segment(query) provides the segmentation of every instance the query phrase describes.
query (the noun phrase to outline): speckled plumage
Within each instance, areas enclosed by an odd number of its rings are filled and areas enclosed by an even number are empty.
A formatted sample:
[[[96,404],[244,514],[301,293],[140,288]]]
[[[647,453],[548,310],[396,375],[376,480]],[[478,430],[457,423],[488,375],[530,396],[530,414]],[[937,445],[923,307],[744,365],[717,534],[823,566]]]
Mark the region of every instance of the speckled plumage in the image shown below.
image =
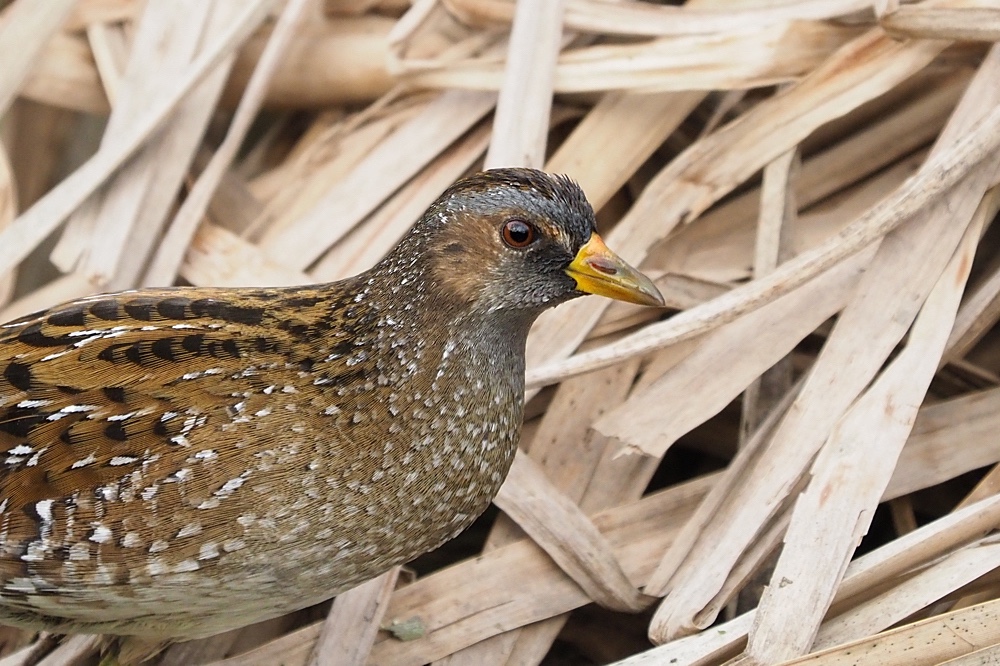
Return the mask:
[[[0,622],[53,630],[137,635],[154,639],[200,637],[278,615],[325,599],[433,548],[462,530],[487,507],[505,476],[515,450],[522,416],[524,345],[529,326],[540,311],[580,294],[565,268],[594,232],[593,214],[580,189],[566,179],[528,170],[511,169],[483,173],[450,187],[389,256],[365,274],[328,285],[267,289],[186,288],[131,291],[82,299],[0,326]],[[540,238],[525,250],[500,243],[498,229],[511,217],[528,220]]]

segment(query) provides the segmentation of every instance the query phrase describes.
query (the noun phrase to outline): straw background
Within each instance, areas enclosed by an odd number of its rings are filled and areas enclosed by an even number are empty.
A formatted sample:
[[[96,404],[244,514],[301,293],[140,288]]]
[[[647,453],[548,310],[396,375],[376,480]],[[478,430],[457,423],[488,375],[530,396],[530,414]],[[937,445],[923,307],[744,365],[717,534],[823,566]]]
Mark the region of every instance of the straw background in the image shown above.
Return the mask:
[[[1000,285],[1000,49],[1000,4],[993,0],[690,0],[682,6],[636,0],[0,0],[0,322],[98,291],[162,285],[289,285],[340,279],[376,263],[451,181],[482,167],[524,165],[570,174],[589,194],[607,245],[656,279],[669,308],[655,311],[594,298],[576,300],[544,315],[529,338],[527,416],[520,453],[493,509],[468,532],[437,551],[313,609],[213,638],[169,647],[153,664],[260,666],[696,665],[849,664],[907,665],[1000,663]],[[58,638],[0,627],[0,666],[97,664],[98,637]]]

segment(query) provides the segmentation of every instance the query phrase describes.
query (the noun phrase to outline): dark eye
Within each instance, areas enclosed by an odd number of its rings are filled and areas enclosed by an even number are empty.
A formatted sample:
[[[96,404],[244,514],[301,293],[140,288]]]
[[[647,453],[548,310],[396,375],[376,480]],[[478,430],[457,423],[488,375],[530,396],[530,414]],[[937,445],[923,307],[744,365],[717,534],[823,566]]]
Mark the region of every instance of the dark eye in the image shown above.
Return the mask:
[[[516,248],[524,248],[531,244],[535,239],[535,232],[534,228],[523,220],[514,219],[506,222],[503,227],[502,232],[502,237],[505,243],[511,247]]]

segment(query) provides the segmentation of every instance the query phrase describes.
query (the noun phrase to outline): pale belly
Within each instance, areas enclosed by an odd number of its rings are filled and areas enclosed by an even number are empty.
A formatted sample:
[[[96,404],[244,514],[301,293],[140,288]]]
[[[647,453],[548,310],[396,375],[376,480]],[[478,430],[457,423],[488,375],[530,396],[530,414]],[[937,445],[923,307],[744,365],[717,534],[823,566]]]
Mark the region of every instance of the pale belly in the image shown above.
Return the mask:
[[[505,476],[513,456],[514,440],[491,444],[485,454],[451,459],[415,476],[412,472],[386,473],[367,487],[326,482],[324,493],[295,492],[304,478],[276,474],[252,476],[231,500],[244,499],[239,533],[213,540],[209,526],[191,537],[191,548],[170,548],[146,555],[147,561],[138,567],[134,558],[126,563],[112,553],[85,561],[42,562],[26,568],[23,561],[0,563],[8,572],[15,563],[20,575],[6,576],[0,595],[0,622],[58,632],[108,633],[158,638],[197,638],[271,618],[318,603],[436,547],[465,529],[488,505]],[[252,501],[254,495],[271,494],[267,504]],[[245,507],[271,506],[264,514]]]

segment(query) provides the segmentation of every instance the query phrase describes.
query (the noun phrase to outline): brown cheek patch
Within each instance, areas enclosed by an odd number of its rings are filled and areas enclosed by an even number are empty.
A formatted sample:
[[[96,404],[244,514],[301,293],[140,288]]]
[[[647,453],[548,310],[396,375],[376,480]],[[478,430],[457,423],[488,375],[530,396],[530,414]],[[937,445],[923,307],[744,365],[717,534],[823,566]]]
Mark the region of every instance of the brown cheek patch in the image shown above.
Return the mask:
[[[431,258],[435,280],[438,287],[463,302],[475,301],[482,295],[487,279],[501,260],[502,248],[498,230],[501,220],[487,222],[480,219],[463,217],[456,220],[438,240],[436,249]]]

